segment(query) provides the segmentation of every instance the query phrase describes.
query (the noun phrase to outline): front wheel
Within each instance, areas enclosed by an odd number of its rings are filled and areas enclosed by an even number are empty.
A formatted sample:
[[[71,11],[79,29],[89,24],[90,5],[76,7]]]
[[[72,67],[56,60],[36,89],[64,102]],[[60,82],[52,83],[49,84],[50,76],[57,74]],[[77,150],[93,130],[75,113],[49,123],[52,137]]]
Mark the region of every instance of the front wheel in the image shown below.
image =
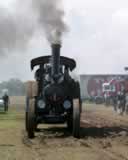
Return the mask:
[[[29,105],[26,119],[27,123],[27,129],[28,137],[30,138],[34,138],[35,134],[34,136],[36,122],[35,119],[35,100],[34,99],[30,99],[29,101]]]
[[[72,113],[70,113],[67,118],[67,126],[69,131],[72,131],[73,129],[73,118]]]
[[[79,138],[80,136],[80,100],[76,98],[77,99],[73,99],[73,135],[75,138]]]

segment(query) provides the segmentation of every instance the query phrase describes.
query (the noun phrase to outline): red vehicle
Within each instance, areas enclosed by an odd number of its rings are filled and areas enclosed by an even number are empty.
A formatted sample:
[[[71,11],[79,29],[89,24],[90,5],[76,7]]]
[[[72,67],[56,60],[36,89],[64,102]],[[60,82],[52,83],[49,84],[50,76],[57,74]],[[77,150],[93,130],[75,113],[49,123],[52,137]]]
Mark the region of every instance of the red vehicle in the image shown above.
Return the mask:
[[[117,94],[123,90],[125,90],[127,93],[128,89],[128,80],[124,79],[126,78],[122,79],[124,78],[120,79],[115,78],[110,81],[106,83],[103,83],[102,87],[103,85],[103,92],[104,98],[106,103],[109,104],[112,102],[113,98],[117,96]]]
[[[102,99],[104,99],[105,92],[107,91],[107,94],[110,96],[115,95],[121,90],[121,86],[124,87],[125,90],[128,91],[128,75],[126,74],[122,74],[124,75],[118,74],[109,75],[105,74],[107,75],[81,75],[80,77],[81,89],[81,93],[83,100],[84,98],[86,99],[93,100],[99,97]]]
[[[128,91],[128,80],[122,79],[112,79],[112,80],[106,83],[103,83],[102,87],[103,85],[103,95],[107,94],[109,96],[116,96],[118,92],[119,92],[124,89],[127,91]]]

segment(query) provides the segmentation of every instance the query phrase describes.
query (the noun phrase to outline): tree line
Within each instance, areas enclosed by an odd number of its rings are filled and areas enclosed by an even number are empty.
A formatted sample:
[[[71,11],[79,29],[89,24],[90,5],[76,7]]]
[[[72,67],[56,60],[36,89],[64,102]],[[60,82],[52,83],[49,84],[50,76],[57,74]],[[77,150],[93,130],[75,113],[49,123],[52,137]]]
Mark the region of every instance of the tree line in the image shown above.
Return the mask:
[[[26,82],[24,82],[18,79],[13,78],[7,81],[4,81],[0,83],[0,95],[2,95],[5,89],[6,91],[7,89],[9,96],[24,96],[25,94],[25,86]]]

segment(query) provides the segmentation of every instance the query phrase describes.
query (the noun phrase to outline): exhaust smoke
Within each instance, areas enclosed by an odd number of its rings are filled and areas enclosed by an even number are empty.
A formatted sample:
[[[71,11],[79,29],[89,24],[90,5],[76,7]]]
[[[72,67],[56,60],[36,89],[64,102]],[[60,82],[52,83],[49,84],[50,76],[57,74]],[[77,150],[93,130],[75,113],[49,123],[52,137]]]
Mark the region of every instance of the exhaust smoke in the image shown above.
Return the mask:
[[[62,1],[60,0],[34,0],[36,1],[32,1],[32,3],[34,11],[36,11],[38,18],[39,23],[43,29],[45,33],[47,40],[51,43],[61,43],[63,33],[67,31],[67,27],[63,19],[65,14],[62,5]]]
[[[8,55],[12,52],[16,50],[21,50],[26,49],[27,45],[29,41],[32,37],[35,29],[35,24],[33,24],[33,21],[31,21],[30,17],[26,17],[22,14],[18,12],[14,13],[8,12],[7,9],[1,8],[0,9],[0,56],[4,55]]]
[[[23,51],[22,50],[27,48],[29,42],[33,37],[38,41],[38,37],[34,37],[34,34],[34,33],[38,32],[42,33],[43,30],[44,36],[42,34],[42,39],[45,35],[45,37],[50,43],[59,44],[61,43],[63,34],[67,31],[67,26],[64,21],[64,16],[65,14],[62,5],[61,0],[17,0],[15,4],[11,10],[11,12],[5,8],[0,7],[0,56],[4,55],[8,55],[14,51],[17,50]]]

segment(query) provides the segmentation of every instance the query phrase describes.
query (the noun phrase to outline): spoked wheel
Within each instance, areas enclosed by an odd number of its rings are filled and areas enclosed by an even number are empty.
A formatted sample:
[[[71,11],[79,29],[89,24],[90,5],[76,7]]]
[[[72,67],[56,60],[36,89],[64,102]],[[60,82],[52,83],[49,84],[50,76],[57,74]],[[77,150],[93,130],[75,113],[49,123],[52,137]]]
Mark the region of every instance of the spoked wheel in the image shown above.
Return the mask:
[[[78,99],[73,99],[73,135],[75,138],[79,138],[80,136],[80,100]]]
[[[28,110],[26,120],[26,125],[29,139],[30,138],[34,138],[35,126],[36,126],[35,113],[35,100],[34,99],[30,99],[29,102]]]

